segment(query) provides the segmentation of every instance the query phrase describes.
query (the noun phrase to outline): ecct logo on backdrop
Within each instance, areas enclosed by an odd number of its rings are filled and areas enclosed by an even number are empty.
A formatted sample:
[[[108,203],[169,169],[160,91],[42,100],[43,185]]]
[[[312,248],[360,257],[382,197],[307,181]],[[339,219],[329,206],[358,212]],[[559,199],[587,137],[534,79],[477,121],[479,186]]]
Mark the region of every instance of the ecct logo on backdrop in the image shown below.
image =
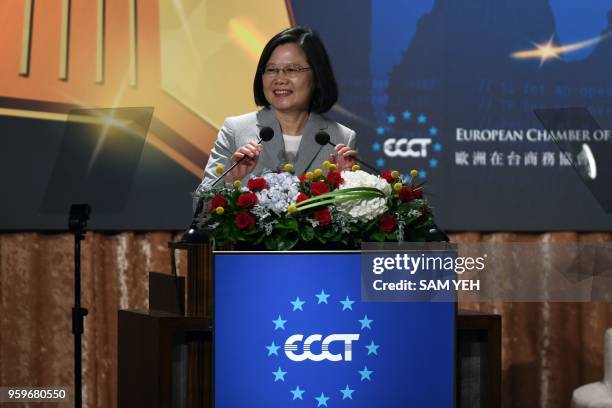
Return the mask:
[[[385,154],[389,157],[400,157],[405,158],[409,157],[416,158],[426,158],[428,155],[428,151],[427,147],[432,143],[432,140],[428,138],[416,138],[410,139],[404,138],[400,139],[390,138],[384,142],[383,149]]]
[[[427,178],[428,171],[438,166],[439,162],[437,158],[438,154],[442,149],[442,144],[437,140],[438,128],[430,123],[429,118],[424,114],[413,115],[410,111],[406,110],[399,115],[391,114],[386,115],[386,122],[380,125],[376,129],[377,138],[371,146],[373,154],[382,154],[376,159],[376,166],[382,170],[396,169],[405,174],[416,166],[419,171],[419,177],[423,179]],[[411,167],[405,168],[409,163]],[[408,163],[407,159],[412,159]]]
[[[300,334],[296,334],[291,336],[286,340],[284,348],[286,356],[291,360],[297,362],[308,360],[318,362],[326,360],[336,362],[343,360],[343,354],[333,354],[328,350],[331,343],[340,341],[344,343],[344,361],[352,361],[352,342],[359,340],[360,334],[333,334],[328,336],[323,339],[321,334],[314,334],[309,336],[304,340],[304,335]],[[321,342],[321,354],[314,354],[311,350],[311,345],[316,342]],[[303,349],[302,354],[294,354],[298,349],[298,342],[303,342]]]

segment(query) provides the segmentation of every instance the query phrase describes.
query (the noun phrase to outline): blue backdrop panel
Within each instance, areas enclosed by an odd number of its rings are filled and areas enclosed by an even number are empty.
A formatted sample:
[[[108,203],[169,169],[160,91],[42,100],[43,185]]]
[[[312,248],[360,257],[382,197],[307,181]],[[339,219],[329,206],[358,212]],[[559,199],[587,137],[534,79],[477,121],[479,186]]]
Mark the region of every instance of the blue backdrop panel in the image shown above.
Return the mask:
[[[543,128],[532,110],[544,107],[586,107],[608,133],[608,138],[589,142],[591,150],[612,149],[612,23],[612,0],[592,0],[587,3],[568,0],[519,0],[506,2],[485,0],[336,0],[291,0],[297,24],[311,26],[319,32],[329,52],[340,88],[340,103],[329,113],[333,118],[357,131],[357,144],[361,157],[381,169],[419,170],[420,178],[428,181],[425,190],[434,205],[438,226],[451,231],[497,231],[612,230],[612,214],[607,214],[573,170],[552,140],[530,137]],[[465,135],[490,134],[494,131],[521,133],[522,139],[480,139]],[[610,179],[612,165],[601,158],[597,160],[599,179]],[[547,58],[537,51],[548,46],[556,57]]]
[[[455,303],[361,303],[360,298],[360,254],[216,254],[215,259],[215,402],[217,407],[366,407],[381,406],[388,407],[425,406],[433,408],[452,407],[454,398],[454,347]],[[292,361],[284,351],[286,339],[295,334],[302,334],[305,339],[312,334],[321,334],[323,339],[332,334],[346,334],[359,335],[358,340],[352,341],[350,362],[346,353],[344,340],[329,343],[329,353],[342,356],[342,361]],[[315,360],[322,354],[321,342],[313,342],[310,352]],[[303,343],[297,342],[296,356],[303,354]]]

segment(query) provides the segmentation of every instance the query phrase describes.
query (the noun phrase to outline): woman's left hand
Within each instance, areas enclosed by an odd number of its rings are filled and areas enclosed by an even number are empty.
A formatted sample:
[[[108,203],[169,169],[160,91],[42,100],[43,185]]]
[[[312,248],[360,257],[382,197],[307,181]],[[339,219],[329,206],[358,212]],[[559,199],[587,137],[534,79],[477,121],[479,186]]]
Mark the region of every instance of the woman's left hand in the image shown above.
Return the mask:
[[[335,163],[337,167],[338,171],[348,170],[352,168],[355,163],[354,157],[357,156],[357,151],[346,145],[342,144],[335,145],[336,157]]]

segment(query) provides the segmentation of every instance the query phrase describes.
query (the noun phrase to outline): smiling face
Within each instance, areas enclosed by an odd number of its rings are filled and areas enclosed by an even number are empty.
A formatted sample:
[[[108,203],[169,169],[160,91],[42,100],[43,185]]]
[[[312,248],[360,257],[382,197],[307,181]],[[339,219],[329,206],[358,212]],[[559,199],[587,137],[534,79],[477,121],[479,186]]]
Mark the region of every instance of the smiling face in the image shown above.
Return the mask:
[[[272,53],[266,65],[269,73],[263,74],[263,89],[265,97],[272,107],[276,110],[283,113],[296,112],[308,112],[314,88],[313,72],[303,50],[296,43],[286,43],[276,47]],[[270,68],[277,68],[286,70],[275,73],[270,73]],[[300,67],[303,68],[311,68],[300,71],[295,70]]]

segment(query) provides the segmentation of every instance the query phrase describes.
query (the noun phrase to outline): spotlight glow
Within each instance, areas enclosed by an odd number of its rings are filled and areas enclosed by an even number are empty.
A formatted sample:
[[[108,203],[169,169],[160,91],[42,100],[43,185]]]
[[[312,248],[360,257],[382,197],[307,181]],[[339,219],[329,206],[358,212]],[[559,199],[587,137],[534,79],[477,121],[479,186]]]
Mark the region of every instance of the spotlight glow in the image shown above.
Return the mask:
[[[582,147],[582,152],[586,158],[588,164],[587,165],[587,169],[586,169],[588,177],[589,177],[593,180],[597,178],[597,167],[595,159],[593,154],[590,148],[587,144],[583,144]]]
[[[602,36],[599,36],[586,40],[562,46],[553,44],[553,37],[551,37],[547,43],[533,43],[535,49],[519,51],[512,53],[511,56],[516,59],[527,59],[540,58],[540,67],[547,61],[551,59],[561,59],[562,55],[568,53],[573,52],[596,45],[599,42],[603,40],[612,33],[608,33]]]

